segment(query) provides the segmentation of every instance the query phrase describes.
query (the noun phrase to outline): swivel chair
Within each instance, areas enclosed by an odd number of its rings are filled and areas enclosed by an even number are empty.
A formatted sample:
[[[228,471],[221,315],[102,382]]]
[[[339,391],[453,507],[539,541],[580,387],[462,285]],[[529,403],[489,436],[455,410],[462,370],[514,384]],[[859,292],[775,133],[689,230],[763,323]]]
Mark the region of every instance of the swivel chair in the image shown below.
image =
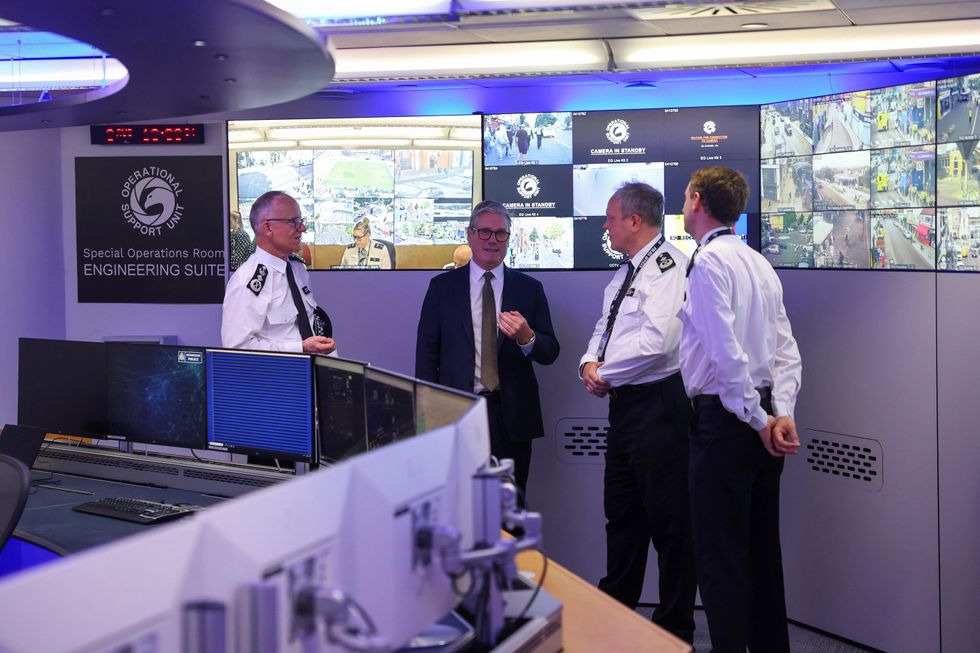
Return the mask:
[[[20,519],[28,496],[30,484],[30,473],[27,467],[20,461],[8,455],[0,454],[0,550],[1,552]]]

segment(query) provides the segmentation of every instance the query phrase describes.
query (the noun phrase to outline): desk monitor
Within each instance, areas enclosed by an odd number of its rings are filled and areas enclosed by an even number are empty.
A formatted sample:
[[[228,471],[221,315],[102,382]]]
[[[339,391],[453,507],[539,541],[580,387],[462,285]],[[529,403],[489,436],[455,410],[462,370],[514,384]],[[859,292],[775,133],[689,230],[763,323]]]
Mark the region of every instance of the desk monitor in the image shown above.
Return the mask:
[[[31,469],[42,446],[46,435],[43,429],[6,424],[0,434],[0,454],[8,455],[22,462],[27,468]]]
[[[319,431],[319,455],[321,460],[328,463],[335,463],[365,451],[367,447],[367,428],[365,408],[365,364],[317,354],[314,358],[315,366],[317,411]]]
[[[478,399],[476,395],[422,381],[416,381],[415,388],[415,405],[417,432],[422,433],[456,422],[471,408]]]
[[[105,343],[60,340],[21,338],[19,344],[18,389],[18,424],[39,427],[50,433],[103,437],[109,432],[106,389],[106,356]]]
[[[416,435],[414,387],[414,379],[368,367],[365,371],[364,389],[368,442],[368,449],[372,450],[393,442]]]
[[[207,395],[204,348],[143,343],[110,342],[106,344],[109,438],[133,442],[199,449],[207,447]]]
[[[311,357],[304,354],[208,349],[206,358],[208,415],[207,442],[208,449],[310,463],[313,457],[313,387]]]

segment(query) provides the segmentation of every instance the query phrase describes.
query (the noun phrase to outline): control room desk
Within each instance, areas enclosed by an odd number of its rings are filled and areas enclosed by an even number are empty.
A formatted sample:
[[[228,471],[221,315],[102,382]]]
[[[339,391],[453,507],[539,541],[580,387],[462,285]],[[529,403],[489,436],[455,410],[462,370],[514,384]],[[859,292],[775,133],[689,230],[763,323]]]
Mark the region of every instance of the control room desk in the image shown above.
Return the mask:
[[[72,511],[73,505],[105,497],[122,496],[174,503],[185,503],[203,506],[212,505],[224,499],[202,493],[168,488],[151,487],[56,473],[33,488],[14,535],[62,555],[94,547],[153,527]],[[550,559],[542,588],[563,604],[562,621],[564,650],[570,653],[635,653],[639,651],[655,653],[690,653],[691,647],[614,600]],[[524,552],[518,558],[518,566],[536,582],[540,577],[542,558],[537,552]]]

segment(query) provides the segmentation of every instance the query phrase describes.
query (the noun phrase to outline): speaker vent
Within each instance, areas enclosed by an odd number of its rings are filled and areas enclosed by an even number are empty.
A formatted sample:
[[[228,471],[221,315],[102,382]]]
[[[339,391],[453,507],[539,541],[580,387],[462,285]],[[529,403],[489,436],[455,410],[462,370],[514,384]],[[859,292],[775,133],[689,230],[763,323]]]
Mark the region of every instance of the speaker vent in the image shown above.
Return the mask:
[[[805,460],[811,471],[821,475],[832,481],[840,482],[877,492],[882,488],[882,451],[880,443],[876,440],[810,429],[805,430],[806,437],[801,454],[805,454]]]
[[[77,451],[68,451],[48,446],[42,453],[40,457],[75,463],[93,464],[105,467],[113,467],[130,471],[162,474],[172,476],[179,476],[180,470],[173,466],[169,465],[138,461],[131,458],[113,457]]]
[[[243,475],[228,473],[202,471],[195,469],[186,469],[183,473],[183,477],[191,479],[197,479],[222,483],[231,483],[241,485],[247,485],[255,487],[267,487],[275,484],[280,481],[264,478],[251,477]]]
[[[603,418],[566,418],[559,420],[556,429],[556,438],[557,456],[559,461],[569,463],[604,464],[605,460],[606,440],[608,428],[608,420]]]

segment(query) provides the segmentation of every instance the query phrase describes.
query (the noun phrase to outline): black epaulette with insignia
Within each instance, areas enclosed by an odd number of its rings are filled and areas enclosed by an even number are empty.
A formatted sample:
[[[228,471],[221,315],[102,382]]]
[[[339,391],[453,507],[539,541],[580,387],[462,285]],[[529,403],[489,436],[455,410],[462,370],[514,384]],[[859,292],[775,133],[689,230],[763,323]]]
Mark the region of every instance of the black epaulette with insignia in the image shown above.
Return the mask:
[[[382,243],[378,242],[374,242],[373,245],[374,248],[379,249],[384,249],[385,247]]]
[[[268,275],[268,268],[263,264],[258,264],[254,273],[247,286],[257,297],[259,295],[263,288]]]
[[[347,245],[347,249],[355,248],[356,247],[356,243],[351,243]]]
[[[658,256],[657,255],[656,261],[662,273],[676,266],[676,262],[674,260],[668,252],[664,252]]]

